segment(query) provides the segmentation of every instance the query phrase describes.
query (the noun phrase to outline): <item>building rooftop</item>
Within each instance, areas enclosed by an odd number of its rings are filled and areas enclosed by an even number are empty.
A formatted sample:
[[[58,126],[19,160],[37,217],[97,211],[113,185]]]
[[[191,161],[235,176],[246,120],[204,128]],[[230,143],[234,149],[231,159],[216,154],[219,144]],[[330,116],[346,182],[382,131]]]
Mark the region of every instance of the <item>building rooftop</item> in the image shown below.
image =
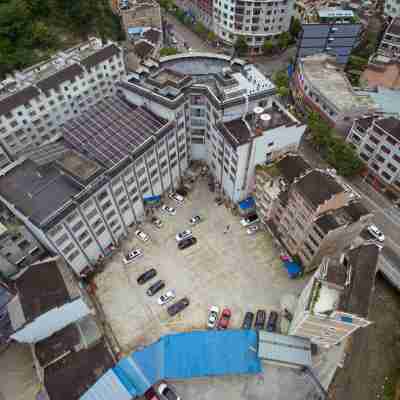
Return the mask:
[[[66,142],[86,156],[98,162],[108,168],[114,166],[124,158],[132,154],[147,142],[151,141],[153,137],[159,130],[167,125],[167,121],[157,116],[143,107],[132,106],[117,96],[103,99],[87,110],[84,114],[77,118],[66,122],[61,128]]]
[[[361,76],[361,81],[365,83],[368,87],[372,88],[377,87],[382,87],[388,89],[400,89],[400,63],[375,63],[373,64],[369,64],[363,72]]]
[[[400,110],[398,106],[400,102],[400,90],[386,89],[380,87],[373,91],[368,91],[368,95],[373,99],[378,106],[380,111],[386,115],[391,115],[400,117]]]
[[[115,45],[114,44],[110,44],[94,52],[90,51],[91,54],[85,57],[82,53],[81,60],[81,62],[85,67],[89,69],[104,61],[113,57],[114,56],[119,54],[121,50]]]
[[[400,140],[400,119],[394,118],[395,117],[390,117],[388,118],[377,119],[373,122],[379,127],[398,140]]]
[[[38,360],[41,366],[44,367],[54,360],[68,352],[73,351],[75,347],[79,345],[81,340],[80,333],[75,323],[69,325],[47,338],[40,341],[35,344],[35,353]]]
[[[306,57],[301,59],[302,68],[302,72],[312,85],[314,89],[318,90],[325,98],[329,100],[336,109],[340,112],[347,112],[353,109],[364,108],[376,108],[377,106],[373,100],[367,93],[363,94],[359,94],[355,92],[344,73],[335,63],[333,57],[325,54],[318,54]]]
[[[102,341],[91,348],[73,352],[44,368],[44,384],[49,395],[50,399],[65,400],[77,400],[94,384],[96,380],[114,365],[113,359],[105,343]]]
[[[351,281],[350,285],[346,287],[340,301],[340,309],[346,312],[352,313],[367,319],[376,276],[378,256],[380,251],[377,245],[373,244],[369,244],[367,245],[363,245],[351,250],[348,254],[349,262],[352,268],[351,271]]]
[[[394,35],[400,36],[400,17],[397,17],[393,19],[387,30],[387,33]]]
[[[84,70],[79,64],[75,63],[70,65],[69,65],[62,69],[51,71],[53,73],[37,82],[36,86],[45,92],[49,92],[51,89],[55,89],[65,82],[70,81],[74,81],[75,78],[80,75],[83,74]]]
[[[23,313],[25,321],[29,322],[52,309],[63,305],[71,300],[70,293],[64,281],[62,273],[60,272],[57,259],[49,259],[32,265],[23,270],[15,277],[14,282],[19,300]],[[14,330],[20,328],[13,323]]]
[[[344,191],[344,188],[338,183],[334,177],[323,171],[314,169],[308,173],[303,177],[294,183],[294,187],[316,208],[323,203],[328,200],[333,196],[338,194]]]
[[[32,161],[38,165],[44,165],[55,161],[61,157],[66,152],[70,150],[63,139],[59,139],[59,140],[36,147],[28,148],[18,153],[15,158],[23,158],[28,159]]]
[[[27,86],[20,89],[8,89],[5,87],[1,90],[0,88],[0,116],[4,115],[11,111],[15,108],[22,105],[27,103],[31,100],[39,96],[40,94],[39,90],[33,86]]]
[[[288,184],[292,184],[294,180],[304,174],[311,169],[311,166],[300,156],[296,154],[287,154],[274,164],[275,166],[280,172],[282,176]]]
[[[258,332],[259,337],[258,348],[258,356],[262,359],[268,361],[292,365],[310,367],[312,366],[311,349],[311,344],[310,339],[289,335],[283,335],[262,330]]]
[[[371,214],[360,202],[353,202],[348,205],[335,210],[329,212],[319,217],[315,222],[317,225],[325,234],[332,230],[336,229],[341,226],[353,223],[357,221],[362,217]]]
[[[145,58],[151,55],[155,48],[154,45],[147,40],[139,40],[135,43],[134,48],[134,52],[141,58]]]
[[[38,224],[44,223],[49,215],[60,209],[69,200],[81,191],[82,187],[75,181],[66,175],[61,173],[59,168],[52,164],[45,165],[41,166],[28,159],[22,159],[9,166],[9,168],[4,169],[0,177],[0,195],[20,210],[32,220]]]
[[[238,145],[241,145],[250,141],[252,136],[252,133],[248,125],[242,118],[234,120],[227,122],[219,124],[223,125],[223,129],[220,129],[221,133],[226,137],[229,142],[232,142],[233,137],[233,142],[237,144],[235,147]]]

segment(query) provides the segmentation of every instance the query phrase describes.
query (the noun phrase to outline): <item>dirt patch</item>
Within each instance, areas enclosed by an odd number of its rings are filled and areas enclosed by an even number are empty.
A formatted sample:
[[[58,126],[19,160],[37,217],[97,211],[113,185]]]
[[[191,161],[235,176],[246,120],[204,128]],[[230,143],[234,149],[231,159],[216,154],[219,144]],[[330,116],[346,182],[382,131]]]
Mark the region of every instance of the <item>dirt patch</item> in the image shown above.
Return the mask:
[[[378,275],[369,319],[375,323],[363,330],[359,331],[353,338],[351,345],[351,353],[347,358],[343,369],[339,369],[330,389],[330,398],[344,400],[370,400],[374,399],[393,400],[395,395],[393,388],[395,387],[399,372],[400,350],[400,294]]]

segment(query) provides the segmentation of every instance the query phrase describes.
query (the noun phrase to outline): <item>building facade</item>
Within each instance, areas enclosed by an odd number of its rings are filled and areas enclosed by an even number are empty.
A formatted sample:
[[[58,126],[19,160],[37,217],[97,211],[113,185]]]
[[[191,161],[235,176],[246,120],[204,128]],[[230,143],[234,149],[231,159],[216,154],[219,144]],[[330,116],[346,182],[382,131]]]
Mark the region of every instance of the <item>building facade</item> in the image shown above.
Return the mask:
[[[43,256],[45,252],[42,246],[23,225],[5,225],[0,223],[0,274],[4,277],[8,278],[16,273],[21,269],[31,264]]]
[[[303,57],[321,53],[325,53],[333,56],[338,64],[347,64],[348,59],[353,49],[359,44],[363,28],[361,23],[355,22],[356,18],[353,11],[333,8],[320,8],[307,13],[302,24],[302,28],[297,43],[296,61]]]
[[[360,157],[368,165],[367,177],[377,188],[392,192],[395,196],[399,197],[400,193],[400,120],[394,117],[382,118],[365,117],[354,121],[352,128],[348,135],[346,140],[354,146]]]
[[[125,76],[125,68],[122,50],[113,43],[102,44],[99,39],[93,38],[87,42],[57,54],[48,61],[35,65],[13,75],[0,82],[0,168],[18,157],[18,153],[32,147],[36,147],[60,137],[59,127],[66,121],[79,115],[105,96],[112,95],[115,90],[114,82]]]
[[[325,348],[329,348],[342,342],[356,331],[369,325],[368,314],[375,282],[379,249],[375,244],[367,244],[351,249],[345,254],[325,258],[301,294],[289,328],[289,334],[309,338],[314,343]]]
[[[262,222],[271,226],[280,241],[292,256],[297,255],[306,271],[316,268],[324,257],[349,247],[353,241],[370,222],[373,215],[355,199],[356,195],[340,182],[330,171],[314,170],[299,156],[295,154],[289,154],[269,166],[257,166],[256,171],[256,206],[257,212]]]
[[[299,59],[292,80],[293,96],[296,103],[303,111],[312,111],[318,113],[329,125],[344,129],[349,129],[354,119],[367,114],[379,112],[379,108],[372,98],[368,93],[356,91],[351,85],[340,66],[336,63],[334,58],[325,54],[318,54]]]
[[[393,18],[400,17],[400,6],[397,0],[385,0],[384,5],[384,15],[387,17]]]
[[[381,54],[389,58],[390,60],[399,62],[400,56],[400,16],[393,19],[388,27],[385,32],[382,38],[378,48],[378,54]],[[400,4],[398,7],[400,14]]]
[[[280,34],[289,30],[290,22],[294,12],[294,0],[281,0],[274,2],[268,2],[264,1],[254,2],[245,0],[241,1],[220,0],[213,3],[213,21],[214,31],[220,40],[230,45],[234,44],[238,37],[243,36],[246,40],[251,52],[257,54],[262,53],[262,46],[265,40],[279,36]]]

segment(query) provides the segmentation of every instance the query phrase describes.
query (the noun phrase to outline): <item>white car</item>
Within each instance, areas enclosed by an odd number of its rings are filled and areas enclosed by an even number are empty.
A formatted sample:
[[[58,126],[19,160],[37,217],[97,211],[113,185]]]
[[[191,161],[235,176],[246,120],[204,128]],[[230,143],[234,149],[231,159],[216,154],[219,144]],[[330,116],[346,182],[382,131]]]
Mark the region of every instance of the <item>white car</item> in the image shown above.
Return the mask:
[[[253,226],[248,227],[246,231],[248,235],[252,235],[256,233],[259,229],[259,226],[257,225],[253,225]]]
[[[240,220],[241,225],[247,227],[245,226],[249,226],[259,222],[259,219],[257,215],[255,214],[253,214]]]
[[[159,305],[163,305],[166,304],[172,300],[175,299],[176,296],[175,291],[171,290],[169,291],[168,291],[164,294],[159,297],[158,302]]]
[[[178,203],[183,203],[184,201],[184,197],[176,193],[171,193],[173,192],[169,193],[169,198],[173,200]]]
[[[181,399],[172,389],[167,383],[163,382],[158,386],[158,392],[162,397],[163,399],[172,400],[181,400]]]
[[[385,238],[384,234],[380,231],[376,225],[371,225],[367,227],[368,232],[377,240],[380,242],[384,242]]]
[[[146,242],[150,240],[150,236],[146,233],[140,230],[137,230],[136,229],[135,234],[138,238],[139,239],[144,242]]]
[[[209,310],[207,323],[207,327],[210,329],[214,329],[216,326],[218,321],[219,313],[219,308],[215,306],[211,306]]]
[[[126,264],[128,264],[143,256],[143,253],[142,249],[135,249],[127,253],[123,258],[123,262]]]
[[[178,243],[182,241],[191,237],[192,237],[192,232],[190,230],[187,230],[180,232],[176,234],[176,240]]]
[[[190,222],[191,225],[196,225],[201,222],[202,219],[201,218],[199,215],[196,215],[192,217],[189,222]]]
[[[176,214],[176,210],[175,209],[164,204],[163,206],[162,204],[161,211],[169,215],[173,215],[172,216]]]

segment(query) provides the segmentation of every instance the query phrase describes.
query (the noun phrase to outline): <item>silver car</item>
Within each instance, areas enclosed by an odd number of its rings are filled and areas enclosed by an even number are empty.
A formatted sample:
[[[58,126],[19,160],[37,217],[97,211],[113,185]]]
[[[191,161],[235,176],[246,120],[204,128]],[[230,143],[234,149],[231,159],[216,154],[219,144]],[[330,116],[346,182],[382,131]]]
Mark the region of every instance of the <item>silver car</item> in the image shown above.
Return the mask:
[[[143,256],[143,252],[142,249],[135,249],[131,251],[124,255],[123,259],[123,263],[128,264]]]
[[[171,301],[171,300],[175,299],[176,295],[174,290],[169,290],[164,294],[159,297],[158,302],[159,305],[164,305]]]
[[[192,232],[190,230],[187,230],[180,232],[176,234],[176,240],[178,243],[182,241],[191,237],[192,237]]]

